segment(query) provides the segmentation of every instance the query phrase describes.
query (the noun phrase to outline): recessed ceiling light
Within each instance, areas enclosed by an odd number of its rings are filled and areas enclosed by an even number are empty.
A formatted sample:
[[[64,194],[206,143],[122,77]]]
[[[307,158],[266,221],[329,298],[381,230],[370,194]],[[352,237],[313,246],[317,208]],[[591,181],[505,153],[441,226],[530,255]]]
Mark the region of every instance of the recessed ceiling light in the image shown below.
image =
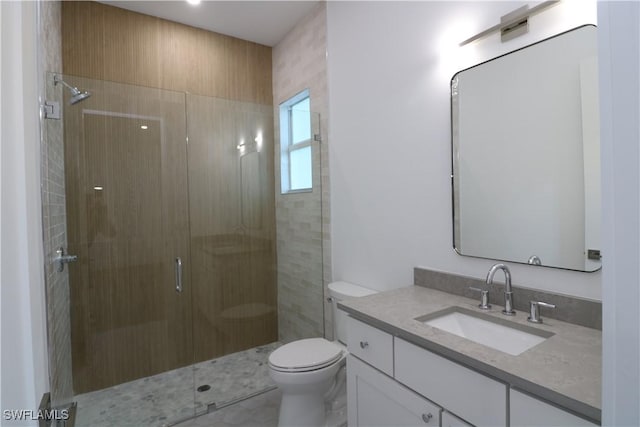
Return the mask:
[[[188,3],[192,5],[196,5],[200,4],[201,0],[187,0]]]
[[[148,126],[146,125],[141,125],[140,128],[144,130],[147,130],[148,128]]]

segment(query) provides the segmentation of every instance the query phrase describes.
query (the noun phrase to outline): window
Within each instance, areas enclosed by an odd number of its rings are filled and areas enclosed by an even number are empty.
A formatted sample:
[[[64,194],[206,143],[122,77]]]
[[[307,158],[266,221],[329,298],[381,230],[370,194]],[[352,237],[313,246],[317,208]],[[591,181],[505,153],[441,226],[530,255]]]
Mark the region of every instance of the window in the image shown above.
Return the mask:
[[[281,187],[282,193],[312,191],[312,138],[310,105],[309,92],[305,90],[280,105],[281,172]]]

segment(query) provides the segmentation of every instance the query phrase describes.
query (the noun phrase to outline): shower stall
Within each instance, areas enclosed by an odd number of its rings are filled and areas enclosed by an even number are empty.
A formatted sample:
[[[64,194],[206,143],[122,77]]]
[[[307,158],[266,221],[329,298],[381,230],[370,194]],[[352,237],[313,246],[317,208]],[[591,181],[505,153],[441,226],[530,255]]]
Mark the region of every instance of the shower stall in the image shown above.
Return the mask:
[[[169,425],[198,414],[216,409],[272,388],[265,359],[279,344],[278,321],[278,280],[273,106],[229,100],[181,92],[50,73],[46,77],[46,98],[60,107],[60,118],[43,119],[43,172],[45,229],[55,236],[45,240],[51,390],[53,406],[75,401],[78,407],[75,425],[100,426]],[[322,276],[307,278],[319,288],[313,310],[322,313]],[[52,264],[50,260],[58,249],[77,257],[75,262]],[[322,240],[313,241],[321,246],[307,262],[322,265]],[[318,142],[314,142],[314,175],[319,176],[320,162]],[[314,134],[320,134],[318,114],[308,114]],[[322,234],[321,202],[316,211],[318,234]],[[312,191],[322,195],[320,178]]]

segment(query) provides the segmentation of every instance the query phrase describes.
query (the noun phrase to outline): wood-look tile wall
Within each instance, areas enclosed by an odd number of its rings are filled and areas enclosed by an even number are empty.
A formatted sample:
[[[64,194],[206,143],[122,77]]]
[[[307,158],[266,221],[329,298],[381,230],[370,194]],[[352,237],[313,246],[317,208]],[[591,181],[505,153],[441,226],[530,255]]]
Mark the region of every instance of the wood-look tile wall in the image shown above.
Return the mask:
[[[189,201],[193,303],[194,360],[198,362],[223,355],[274,342],[278,339],[275,232],[273,130],[273,118],[272,107],[192,95],[188,95],[186,104],[189,121]],[[260,144],[255,139],[258,133],[262,135]],[[242,140],[245,146],[237,147]]]
[[[63,73],[83,77],[193,93],[201,95],[268,105],[273,104],[271,48],[251,42],[94,2],[76,1],[64,1],[62,7]]]

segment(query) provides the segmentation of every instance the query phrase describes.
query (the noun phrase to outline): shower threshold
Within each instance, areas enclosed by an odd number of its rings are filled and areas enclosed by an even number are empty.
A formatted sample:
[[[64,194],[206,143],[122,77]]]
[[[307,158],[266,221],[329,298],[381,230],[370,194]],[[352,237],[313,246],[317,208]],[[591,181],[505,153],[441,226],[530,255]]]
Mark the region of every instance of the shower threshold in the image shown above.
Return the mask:
[[[268,355],[282,344],[275,342],[270,344],[231,354],[185,367],[100,390],[76,396],[77,409],[75,422],[76,427],[114,427],[165,426],[219,409],[276,387],[268,373]]]

